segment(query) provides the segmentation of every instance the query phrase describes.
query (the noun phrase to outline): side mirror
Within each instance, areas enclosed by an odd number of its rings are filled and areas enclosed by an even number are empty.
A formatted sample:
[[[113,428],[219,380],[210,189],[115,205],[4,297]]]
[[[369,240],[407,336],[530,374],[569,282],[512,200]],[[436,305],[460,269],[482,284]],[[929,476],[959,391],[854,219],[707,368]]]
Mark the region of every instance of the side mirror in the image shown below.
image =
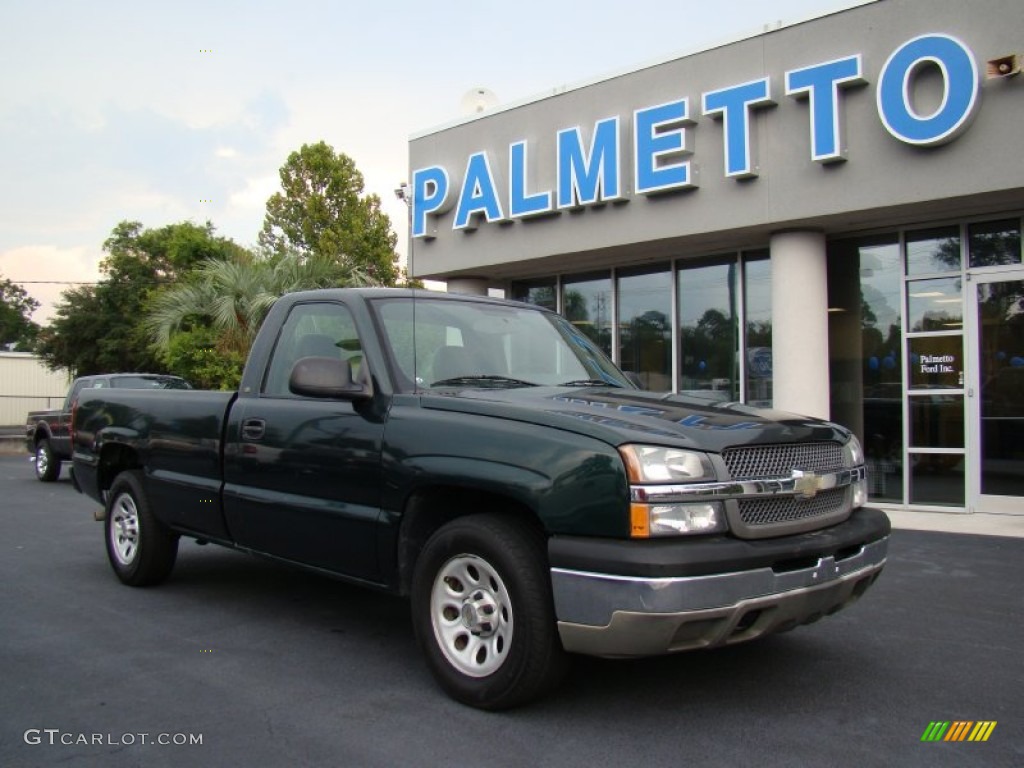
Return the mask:
[[[361,400],[371,398],[371,392],[363,384],[353,381],[350,361],[324,357],[306,357],[298,360],[293,367],[289,379],[289,389],[292,393],[303,396],[324,399]]]

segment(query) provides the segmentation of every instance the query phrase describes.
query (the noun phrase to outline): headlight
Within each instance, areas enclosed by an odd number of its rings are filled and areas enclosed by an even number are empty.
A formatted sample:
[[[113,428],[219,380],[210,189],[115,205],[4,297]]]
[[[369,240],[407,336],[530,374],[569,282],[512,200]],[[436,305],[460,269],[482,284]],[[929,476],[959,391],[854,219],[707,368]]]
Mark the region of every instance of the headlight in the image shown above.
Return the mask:
[[[727,530],[724,507],[721,502],[679,502],[641,501],[643,495],[630,505],[630,535],[634,538],[641,538],[715,533]],[[631,485],[703,482],[716,479],[712,465],[705,453],[668,447],[630,444],[621,446],[619,450],[625,464]]]
[[[863,450],[857,438],[852,435],[843,447],[843,458],[845,467],[852,468],[863,465],[865,461]],[[861,508],[867,501],[867,479],[854,480],[852,487],[851,505],[853,509]]]
[[[698,452],[666,447],[641,445],[624,445],[619,448],[631,483],[652,483],[691,482],[715,479],[713,468],[705,454]]]
[[[702,502],[698,503],[631,503],[631,525],[630,534],[632,538],[641,538],[695,534],[705,534],[722,532],[727,529],[723,507],[720,502]]]
[[[865,463],[865,457],[861,445],[855,436],[851,435],[848,441],[843,447],[844,466],[849,467],[854,467],[859,466]]]

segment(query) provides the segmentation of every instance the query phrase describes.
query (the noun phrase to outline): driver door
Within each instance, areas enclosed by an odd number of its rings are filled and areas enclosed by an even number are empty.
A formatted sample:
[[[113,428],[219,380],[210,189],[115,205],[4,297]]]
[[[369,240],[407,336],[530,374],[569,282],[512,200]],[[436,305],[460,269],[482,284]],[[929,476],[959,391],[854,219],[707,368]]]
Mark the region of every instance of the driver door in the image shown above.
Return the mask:
[[[310,302],[293,306],[277,341],[258,395],[239,398],[230,412],[225,463],[224,510],[234,541],[247,548],[362,579],[375,580],[379,574],[375,543],[381,497],[381,456],[384,422],[370,402],[295,395],[287,385],[294,363],[305,357],[328,357],[349,361],[355,380],[368,380],[357,328],[351,311],[340,302]]]

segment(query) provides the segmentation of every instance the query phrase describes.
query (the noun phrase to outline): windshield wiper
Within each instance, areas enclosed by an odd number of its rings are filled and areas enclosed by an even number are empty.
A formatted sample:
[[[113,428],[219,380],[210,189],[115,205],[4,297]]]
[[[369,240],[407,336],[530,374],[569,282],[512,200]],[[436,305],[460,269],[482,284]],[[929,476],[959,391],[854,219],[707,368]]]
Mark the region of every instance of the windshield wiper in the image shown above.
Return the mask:
[[[430,387],[445,386],[455,386],[480,384],[497,385],[495,386],[508,385],[526,387],[530,387],[539,386],[535,383],[508,377],[496,375],[468,375],[449,378],[433,382]]]
[[[617,388],[621,388],[620,384],[615,383],[599,379],[586,379],[582,380],[576,380],[563,383],[557,386],[570,387],[577,387],[604,386]]]

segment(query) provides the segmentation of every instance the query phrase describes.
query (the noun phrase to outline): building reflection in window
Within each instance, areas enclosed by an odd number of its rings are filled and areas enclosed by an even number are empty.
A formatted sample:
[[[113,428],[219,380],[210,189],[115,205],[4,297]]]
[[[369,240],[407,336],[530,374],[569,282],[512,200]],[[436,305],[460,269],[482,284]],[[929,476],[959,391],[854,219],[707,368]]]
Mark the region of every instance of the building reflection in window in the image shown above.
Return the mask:
[[[903,384],[900,299],[902,279],[900,251],[897,234],[883,236],[831,242],[828,248],[828,281],[831,418],[856,433],[864,446],[869,472],[869,494],[873,500],[903,502]]]
[[[671,320],[671,272],[668,264],[657,268],[640,271],[624,271],[619,274],[618,283],[620,346],[620,366],[623,371],[636,374],[643,389],[656,392],[672,391],[671,354],[672,333]]]
[[[745,341],[746,364],[745,402],[758,406],[771,407],[773,403],[772,334],[771,269],[767,251],[745,252],[743,261],[744,277]]]
[[[1018,265],[1022,263],[1020,221],[1016,219],[976,223],[968,225],[968,240],[969,266],[973,268],[1007,265]]]
[[[938,228],[908,232],[906,236],[906,251],[907,275],[912,276],[948,272],[961,272],[961,244],[958,226],[947,226]]]
[[[513,282],[511,287],[510,298],[514,300],[538,305],[557,312],[557,283],[555,278],[543,278],[545,279]]]
[[[737,316],[738,262],[735,255],[719,261],[681,267],[678,276],[680,389],[681,393],[725,401],[736,401],[740,400],[739,385],[739,329]]]
[[[963,321],[962,282],[960,277],[949,277],[907,281],[908,312],[907,317],[908,333],[931,332],[958,331],[962,329]]]
[[[596,274],[567,277],[563,279],[562,314],[579,329],[610,357],[612,356],[612,283],[609,273]]]
[[[1012,280],[1004,282],[978,285],[980,385],[981,492],[988,495],[1011,496],[1024,496],[1024,355],[1024,280]]]

